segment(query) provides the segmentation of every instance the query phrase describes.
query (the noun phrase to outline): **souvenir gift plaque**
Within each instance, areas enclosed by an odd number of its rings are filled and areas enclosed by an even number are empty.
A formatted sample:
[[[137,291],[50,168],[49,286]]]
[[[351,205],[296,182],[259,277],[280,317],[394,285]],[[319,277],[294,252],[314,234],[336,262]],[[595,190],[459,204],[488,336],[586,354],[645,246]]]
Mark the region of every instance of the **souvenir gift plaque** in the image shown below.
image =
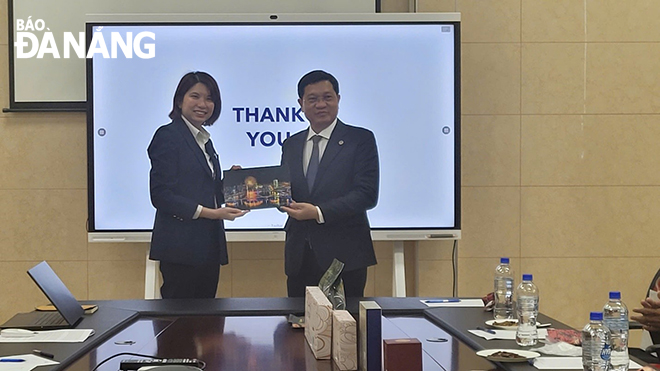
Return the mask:
[[[228,170],[223,172],[223,180],[225,203],[227,207],[233,207],[246,210],[286,206],[290,205],[292,201],[291,194],[291,187],[289,173],[286,167],[278,166],[264,167],[246,168],[238,170]]]

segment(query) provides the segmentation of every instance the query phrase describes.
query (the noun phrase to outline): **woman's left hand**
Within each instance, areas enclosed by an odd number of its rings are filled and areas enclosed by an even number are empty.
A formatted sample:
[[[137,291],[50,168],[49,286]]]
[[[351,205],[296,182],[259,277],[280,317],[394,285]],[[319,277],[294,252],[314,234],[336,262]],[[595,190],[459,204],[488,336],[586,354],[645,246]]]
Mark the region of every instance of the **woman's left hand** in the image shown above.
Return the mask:
[[[200,217],[207,219],[220,219],[233,221],[235,218],[241,217],[249,212],[249,210],[243,210],[235,208],[229,207],[215,208],[211,208],[203,207]]]
[[[231,207],[225,207],[217,209],[220,213],[220,219],[228,220],[232,221],[237,218],[243,216],[249,212],[249,210],[243,210]]]

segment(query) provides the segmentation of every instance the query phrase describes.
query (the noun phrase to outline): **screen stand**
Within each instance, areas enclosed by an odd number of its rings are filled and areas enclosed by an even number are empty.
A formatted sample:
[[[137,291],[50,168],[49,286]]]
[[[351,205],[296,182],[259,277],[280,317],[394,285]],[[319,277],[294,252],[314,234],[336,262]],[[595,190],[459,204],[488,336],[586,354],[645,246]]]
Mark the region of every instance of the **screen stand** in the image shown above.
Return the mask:
[[[404,246],[404,241],[393,241],[393,291],[392,293],[393,297],[406,297],[405,261]]]
[[[159,262],[149,259],[149,249],[147,249],[146,256],[145,284],[145,299],[160,299],[160,291],[158,285],[158,280]]]
[[[404,248],[404,241],[393,241],[393,289],[392,293],[393,297],[406,297],[405,259]],[[158,280],[159,262],[149,259],[149,250],[147,250],[146,255],[145,284],[144,299],[161,299]]]

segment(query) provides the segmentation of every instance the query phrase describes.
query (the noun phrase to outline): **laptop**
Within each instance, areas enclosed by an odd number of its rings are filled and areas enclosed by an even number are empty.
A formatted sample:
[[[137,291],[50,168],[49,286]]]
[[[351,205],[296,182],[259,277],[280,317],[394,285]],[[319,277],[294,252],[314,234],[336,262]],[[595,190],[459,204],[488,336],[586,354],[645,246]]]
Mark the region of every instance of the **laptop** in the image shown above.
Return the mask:
[[[51,302],[57,310],[57,312],[51,312],[35,311],[27,313],[19,313],[0,326],[0,328],[20,328],[30,330],[48,330],[74,328],[82,319],[84,312],[80,304],[48,264],[44,261],[27,271],[28,274]]]

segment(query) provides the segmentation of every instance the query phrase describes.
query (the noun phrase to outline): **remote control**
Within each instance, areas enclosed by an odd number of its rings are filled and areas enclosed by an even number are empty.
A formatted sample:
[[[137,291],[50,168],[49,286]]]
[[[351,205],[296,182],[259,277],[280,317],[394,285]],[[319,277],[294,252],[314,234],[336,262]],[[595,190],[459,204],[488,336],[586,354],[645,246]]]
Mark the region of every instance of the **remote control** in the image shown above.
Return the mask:
[[[120,370],[124,371],[133,370],[137,370],[141,367],[150,366],[177,365],[184,365],[193,366],[201,368],[202,364],[198,359],[184,359],[178,358],[176,359],[133,359],[121,360],[120,365]]]

